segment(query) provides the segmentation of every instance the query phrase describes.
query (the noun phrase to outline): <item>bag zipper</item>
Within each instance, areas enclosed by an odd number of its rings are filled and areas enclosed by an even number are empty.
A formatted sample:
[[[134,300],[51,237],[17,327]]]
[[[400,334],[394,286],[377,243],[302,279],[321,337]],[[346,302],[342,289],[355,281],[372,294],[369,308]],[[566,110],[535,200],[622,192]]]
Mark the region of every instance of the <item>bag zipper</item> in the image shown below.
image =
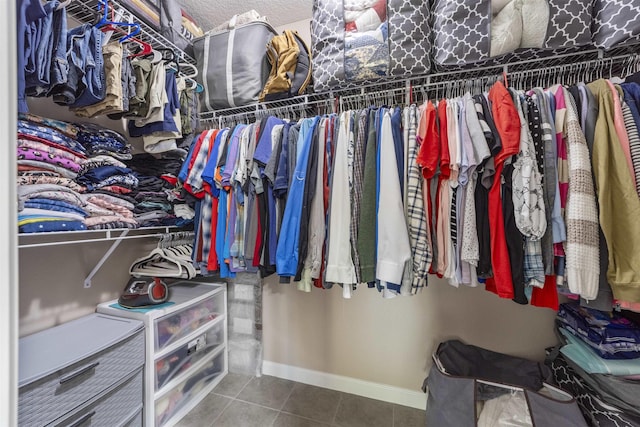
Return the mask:
[[[306,43],[300,36],[297,31],[291,31],[294,35],[300,42],[303,45],[307,52],[309,60],[309,68],[307,76],[296,95],[302,95],[305,91],[311,80],[312,76],[313,61],[312,60],[311,51]]]

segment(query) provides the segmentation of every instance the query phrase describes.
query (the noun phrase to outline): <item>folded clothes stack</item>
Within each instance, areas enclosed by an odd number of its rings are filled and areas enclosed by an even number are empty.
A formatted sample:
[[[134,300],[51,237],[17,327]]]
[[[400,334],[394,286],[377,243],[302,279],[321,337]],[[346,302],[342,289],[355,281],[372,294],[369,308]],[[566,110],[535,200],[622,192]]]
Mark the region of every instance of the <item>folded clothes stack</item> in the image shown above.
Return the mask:
[[[578,340],[585,344],[601,358],[606,359],[640,359],[640,327],[628,319],[617,313],[607,313],[581,306],[576,303],[565,303],[560,306],[558,316],[561,332],[566,335],[570,335],[572,340]]]
[[[640,326],[620,313],[607,313],[580,306],[578,303],[565,303],[560,305],[557,319],[557,324],[562,344],[555,356],[550,358],[555,380],[559,386],[575,396],[584,415],[594,425],[616,425],[635,426],[640,425]]]
[[[176,178],[182,163],[181,159],[169,158],[158,158],[150,154],[136,154],[128,164],[139,180],[139,186],[131,193],[135,206],[134,211],[136,219],[141,226],[174,226],[185,227],[193,223],[195,212],[193,208],[195,202],[192,197],[186,196],[179,186]]]
[[[28,114],[20,114],[17,127],[18,135],[17,153],[18,175],[17,179],[19,208],[18,219],[19,231],[23,233],[54,231],[81,230],[86,229],[85,219],[88,215],[79,194],[87,189],[75,180],[87,159],[87,151],[77,140],[77,128],[67,123],[43,118]]]
[[[138,228],[139,224],[135,219],[133,211],[135,202],[130,194],[138,187],[139,181],[131,169],[123,162],[132,158],[131,147],[124,136],[115,131],[103,128],[93,124],[79,124],[77,138],[89,155],[75,180],[79,184],[84,186],[87,190],[82,199],[86,204],[86,210],[90,215],[84,220],[88,229]]]

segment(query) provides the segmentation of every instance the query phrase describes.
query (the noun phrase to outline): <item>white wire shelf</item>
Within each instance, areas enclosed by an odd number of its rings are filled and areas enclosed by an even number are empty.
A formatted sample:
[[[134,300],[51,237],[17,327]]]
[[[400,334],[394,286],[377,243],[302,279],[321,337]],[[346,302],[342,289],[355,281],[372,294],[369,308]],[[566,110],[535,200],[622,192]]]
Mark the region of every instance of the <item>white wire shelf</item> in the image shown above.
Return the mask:
[[[165,234],[181,230],[179,227],[149,227],[134,229],[114,229],[73,231],[59,232],[27,233],[20,233],[18,248],[22,249],[75,244],[91,243],[105,241],[112,241],[127,240],[147,238],[158,238]]]

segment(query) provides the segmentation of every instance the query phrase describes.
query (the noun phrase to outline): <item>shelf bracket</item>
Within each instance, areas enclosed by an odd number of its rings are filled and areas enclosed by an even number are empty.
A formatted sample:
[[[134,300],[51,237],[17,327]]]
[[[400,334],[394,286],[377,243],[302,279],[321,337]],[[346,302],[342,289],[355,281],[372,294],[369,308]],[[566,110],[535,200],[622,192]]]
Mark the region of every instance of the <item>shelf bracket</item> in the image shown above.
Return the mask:
[[[84,288],[90,288],[92,284],[92,279],[115,250],[120,244],[125,236],[128,234],[129,230],[125,229],[113,242],[110,247],[98,262],[94,268],[84,280]],[[110,233],[107,234],[110,235]]]

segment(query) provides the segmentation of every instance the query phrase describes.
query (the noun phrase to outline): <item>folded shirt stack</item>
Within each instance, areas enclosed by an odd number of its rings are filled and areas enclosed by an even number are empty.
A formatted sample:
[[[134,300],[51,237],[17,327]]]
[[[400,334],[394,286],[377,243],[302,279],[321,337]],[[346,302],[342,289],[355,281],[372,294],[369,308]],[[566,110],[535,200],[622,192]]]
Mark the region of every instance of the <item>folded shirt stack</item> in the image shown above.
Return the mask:
[[[66,186],[54,184],[31,184],[18,186],[18,225],[20,233],[87,230],[85,220],[88,214],[84,208],[84,204],[79,193]]]
[[[180,159],[158,157],[146,154],[136,154],[127,164],[134,172],[138,178],[139,186],[130,194],[135,200],[135,217],[141,226],[147,227],[156,226],[174,226],[185,227],[193,223],[195,213],[192,207],[188,203],[177,181],[176,177],[182,163]]]
[[[583,307],[576,303],[561,303],[557,318],[557,325],[564,342],[559,351],[573,363],[589,374],[609,374],[617,376],[634,377],[640,375],[640,327],[618,313],[611,314]]]
[[[85,221],[88,229],[98,229],[137,228],[140,224],[135,220],[133,211],[135,203],[130,196],[138,188],[139,182],[137,176],[124,162],[132,158],[131,147],[124,136],[117,132],[94,124],[78,124],[78,140],[89,154],[83,166],[78,172],[75,182],[85,187],[86,191],[82,198],[89,214]]]
[[[560,305],[558,316],[560,327],[578,338],[601,357],[605,359],[633,359],[640,358],[640,327],[621,315],[615,312],[611,314],[581,306],[576,303],[565,303]]]
[[[16,151],[18,170],[17,182],[19,199],[18,225],[20,233],[82,230],[86,229],[85,219],[88,215],[79,196],[86,190],[85,186],[75,181],[79,172],[84,166],[87,159],[87,151],[77,140],[77,128],[72,124],[45,118],[30,114],[20,114],[17,126],[18,140]]]
[[[104,155],[108,155],[120,160],[129,160],[132,158],[131,147],[126,138],[121,134],[115,131],[101,127],[97,125],[89,123],[77,124],[78,130],[77,139],[85,148],[90,156]]]

